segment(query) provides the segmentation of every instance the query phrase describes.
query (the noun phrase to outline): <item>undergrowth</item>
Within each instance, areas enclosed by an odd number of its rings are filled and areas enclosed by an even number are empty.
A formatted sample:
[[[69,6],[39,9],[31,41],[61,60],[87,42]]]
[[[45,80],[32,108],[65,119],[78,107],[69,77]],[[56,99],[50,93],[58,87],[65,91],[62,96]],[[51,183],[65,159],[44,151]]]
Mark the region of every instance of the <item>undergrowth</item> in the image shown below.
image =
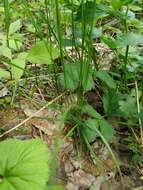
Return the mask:
[[[2,27],[0,29],[0,78],[1,82],[0,101],[0,105],[2,109],[15,106],[15,102],[19,102],[21,97],[25,97],[32,100],[34,92],[38,89],[42,89],[42,93],[47,96],[51,101],[63,92],[72,94],[75,99],[66,102],[65,95],[59,105],[62,110],[61,123],[61,133],[64,128],[64,135],[67,137],[71,136],[74,140],[78,147],[86,146],[92,160],[96,165],[104,171],[102,164],[92,148],[92,143],[99,139],[104,143],[111,155],[116,165],[118,174],[122,177],[119,162],[114,153],[114,150],[111,145],[116,137],[127,147],[127,151],[131,153],[134,164],[138,165],[142,165],[142,156],[143,134],[142,124],[143,120],[143,83],[142,79],[143,61],[143,28],[142,9],[143,5],[141,1],[137,0],[60,0],[27,1],[23,0],[19,1],[5,0],[0,3],[0,23]],[[2,136],[6,132],[1,129]],[[125,135],[122,138],[121,132]]]

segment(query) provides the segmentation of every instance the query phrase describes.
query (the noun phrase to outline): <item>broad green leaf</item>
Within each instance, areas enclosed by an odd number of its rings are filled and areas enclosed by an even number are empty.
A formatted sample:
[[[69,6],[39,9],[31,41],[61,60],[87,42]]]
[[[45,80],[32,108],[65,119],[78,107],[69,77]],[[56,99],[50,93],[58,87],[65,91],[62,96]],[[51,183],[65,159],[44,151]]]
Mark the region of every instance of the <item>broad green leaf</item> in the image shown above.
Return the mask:
[[[14,139],[10,139],[0,143],[0,189],[3,190],[35,190],[42,190],[45,188],[49,175],[48,161],[48,157],[47,146],[40,140],[30,140],[22,141]]]
[[[104,94],[103,99],[103,104],[105,113],[109,115],[110,116],[114,115],[119,114],[120,110],[119,112],[119,98],[116,91],[111,89],[109,90]]]
[[[5,79],[9,79],[10,77],[10,72],[7,71],[1,68],[0,69],[0,80]]]
[[[21,20],[19,19],[10,24],[9,32],[9,36],[10,35],[16,32],[20,29],[22,25],[21,24]]]
[[[117,43],[119,47],[133,46],[136,45],[143,44],[143,35],[141,34],[134,33],[130,33],[128,34],[124,34],[118,37],[117,39]]]
[[[12,64],[13,64],[15,65],[11,65],[11,68],[12,78],[16,80],[17,81],[21,78],[24,72],[25,67],[26,65],[26,61],[27,53],[20,53],[16,59],[12,60]]]
[[[7,47],[3,45],[4,46],[0,46],[0,56],[2,56],[6,57],[10,59],[12,58],[12,54],[10,49]]]
[[[124,115],[128,117],[132,117],[135,116],[136,112],[137,114],[136,99],[136,98],[132,96],[130,96],[130,95],[126,97],[126,100],[123,100],[119,101],[120,110],[121,110]]]
[[[58,80],[59,84],[65,88],[66,88],[67,87],[69,89],[74,90],[78,88],[80,77],[80,65],[81,63],[79,62],[77,63],[65,64],[65,69],[64,73],[65,72],[65,77],[64,75],[63,73],[59,75]],[[92,77],[92,73],[89,71],[88,77],[86,79],[86,73],[83,74],[83,79],[82,83],[84,91],[86,91],[91,90],[94,86],[94,82]],[[65,82],[66,80],[66,87],[65,86]],[[64,80],[64,76],[65,78]]]
[[[101,120],[97,121],[99,122],[101,132],[105,139],[108,141],[112,139],[115,133],[114,129],[113,128],[109,123],[108,121],[107,123],[107,121],[103,119],[104,120]]]
[[[98,128],[99,124],[98,126],[98,121],[94,119],[92,119],[85,121],[85,123],[87,125],[82,126],[82,131],[88,140],[89,143],[93,142],[96,138],[98,135],[95,128]]]
[[[87,113],[88,114],[92,117],[96,119],[100,119],[98,120],[102,119],[102,117],[93,107],[86,103],[85,103],[82,108],[83,113]]]
[[[53,60],[59,57],[59,53],[58,49],[53,47],[48,44],[46,43],[48,42],[41,41],[39,42],[37,42],[31,49],[28,54],[27,59],[30,62],[34,64],[45,64],[47,65],[52,64],[52,58]]]
[[[109,48],[113,49],[117,48],[117,45],[115,39],[111,38],[113,37],[102,36],[101,39],[106,45],[108,45]]]
[[[112,77],[109,75],[107,71],[102,70],[100,71],[96,71],[95,73],[95,77],[99,78],[99,79],[105,83],[109,88],[115,89],[116,88],[116,84]]]
[[[133,2],[135,0],[111,0],[111,4],[112,6],[115,10],[119,10],[121,7],[129,4]]]
[[[91,137],[91,139],[97,136],[97,129],[98,130],[96,122],[98,122],[99,127],[100,125],[101,132],[105,139],[107,140],[111,140],[115,132],[114,131],[114,130],[110,124],[97,112],[95,112],[97,111],[93,109],[95,108],[91,108],[93,107],[87,104],[86,103],[83,107],[83,111],[84,113],[88,113],[91,117],[96,118],[91,121],[89,119],[89,121],[93,123],[90,123],[92,127],[93,130],[96,131],[96,133],[95,131],[92,137],[92,135],[89,131],[89,129],[87,129],[87,132],[89,132],[89,140]]]
[[[115,10],[119,10],[121,8],[122,4],[121,0],[111,0],[111,4],[112,6]]]

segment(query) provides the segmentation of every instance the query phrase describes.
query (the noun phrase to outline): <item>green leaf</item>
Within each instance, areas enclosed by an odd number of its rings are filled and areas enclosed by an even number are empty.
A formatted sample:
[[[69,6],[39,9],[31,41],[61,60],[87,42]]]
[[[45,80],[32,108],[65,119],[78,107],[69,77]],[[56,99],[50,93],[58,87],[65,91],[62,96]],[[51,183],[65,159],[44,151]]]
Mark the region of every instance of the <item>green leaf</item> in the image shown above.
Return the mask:
[[[133,90],[132,89],[131,94],[127,95],[125,99],[126,100],[123,100],[119,101],[119,102],[120,109],[124,115],[131,118],[135,116],[137,113],[136,98],[135,91]]]
[[[22,42],[18,41],[14,39],[10,39],[9,42],[9,44],[10,48],[16,51],[19,51],[23,46]]]
[[[121,111],[123,112],[125,116],[131,117],[135,114],[136,110],[135,103],[135,99],[132,97],[127,97],[129,98],[125,101],[120,101],[119,103]]]
[[[53,60],[59,57],[59,52],[57,48],[51,47],[50,46],[50,45],[46,43],[48,42],[41,41],[37,43],[31,48],[31,49],[28,54],[27,59],[30,62],[34,64],[45,64],[47,65],[52,64],[52,58]]]
[[[110,116],[114,115],[119,114],[119,99],[117,94],[115,90],[109,89],[111,90],[109,90],[104,94],[103,99],[103,104],[105,113],[109,115]]]
[[[0,69],[0,80],[5,79],[9,79],[10,77],[10,72],[7,71],[1,68]]]
[[[102,134],[107,141],[110,141],[113,137],[115,133],[114,129],[113,128],[109,123],[108,121],[107,123],[107,121],[103,119],[104,120],[99,120],[99,123],[101,131]]]
[[[0,56],[2,56],[6,57],[10,59],[12,58],[12,54],[10,49],[7,47],[3,45],[4,46],[0,46]]]
[[[83,126],[82,130],[88,140],[89,143],[93,142],[98,136],[98,135],[95,128],[98,128],[99,125],[97,120],[93,119],[92,119],[85,121],[85,123],[87,125],[83,125]]]
[[[17,81],[21,78],[24,72],[25,67],[26,65],[26,61],[27,53],[20,53],[16,59],[12,60],[12,64],[13,64],[15,65],[11,65],[11,68],[12,78],[16,80]]]
[[[35,190],[42,190],[45,188],[49,175],[48,176],[49,171],[48,164],[48,157],[47,146],[40,140],[29,140],[23,141],[11,139],[1,142],[0,145],[0,189],[3,190]]]
[[[119,47],[123,47],[130,46],[138,45],[143,43],[143,35],[141,34],[134,33],[131,33],[127,34],[123,34],[117,38],[117,43]]]
[[[98,136],[99,136],[97,132],[98,129],[97,126],[100,126],[100,129],[102,134],[106,140],[110,140],[112,139],[115,132],[111,125],[97,112],[95,112],[97,111],[93,109],[95,108],[91,108],[93,107],[87,104],[86,103],[83,107],[83,110],[81,110],[85,113],[87,113],[92,117],[96,119],[88,120],[87,124],[90,128],[91,129],[86,129],[85,133],[89,135],[88,136],[89,140],[92,140]],[[92,132],[91,131],[92,128]],[[93,132],[93,134],[91,133]]]
[[[65,68],[64,66],[65,71],[64,71],[65,73],[65,77],[64,75],[63,73],[59,75],[58,79],[59,85],[60,85],[65,88],[68,87],[66,88],[73,90],[77,89],[79,85],[80,75],[80,67],[81,63],[80,62],[76,62],[78,63],[65,64]],[[87,79],[86,77],[86,73],[83,74],[83,79],[82,84],[84,91],[88,91],[92,89],[94,86],[94,82],[92,77],[92,73],[89,71]],[[65,80],[67,86],[65,87]],[[64,76],[65,78],[64,80]]]
[[[133,2],[135,0],[121,0],[122,5],[127,5]]]
[[[109,48],[113,49],[117,48],[117,45],[115,39],[111,37],[103,36],[102,36],[101,40],[107,45],[108,45]]]
[[[100,119],[98,120],[102,119],[102,117],[93,107],[86,103],[85,103],[82,108],[83,113],[89,114],[90,116],[96,119]]]
[[[115,10],[119,10],[121,7],[129,4],[133,2],[135,0],[111,0],[111,4],[112,6]]]
[[[97,71],[95,72],[95,76],[105,83],[109,88],[115,89],[116,88],[116,84],[112,77],[109,75],[107,71],[101,70],[102,71]]]
[[[85,3],[79,7],[79,9],[76,16],[76,20],[78,20],[82,22],[85,22],[87,24],[92,24],[93,20],[94,22],[95,14],[95,3],[93,2],[87,2]]]
[[[121,0],[111,0],[111,4],[113,8],[113,9],[118,10],[122,7],[122,3]]]
[[[22,27],[21,22],[21,20],[19,19],[10,24],[9,32],[9,36],[10,35],[16,32]]]

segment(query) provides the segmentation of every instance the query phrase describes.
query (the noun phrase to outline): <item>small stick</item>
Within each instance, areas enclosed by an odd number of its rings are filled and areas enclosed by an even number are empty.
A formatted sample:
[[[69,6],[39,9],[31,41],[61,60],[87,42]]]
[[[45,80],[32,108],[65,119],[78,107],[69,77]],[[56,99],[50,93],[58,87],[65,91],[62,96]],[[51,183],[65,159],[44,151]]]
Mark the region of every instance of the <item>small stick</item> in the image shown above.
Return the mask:
[[[136,95],[137,107],[138,115],[140,112],[140,108],[139,97],[138,86],[137,81],[135,81]],[[140,118],[139,119],[140,133],[141,139],[141,143],[143,146],[143,127],[142,129],[143,125],[142,127],[142,122]]]
[[[37,111],[24,120],[20,123],[12,128],[8,130],[1,135],[0,134],[0,138],[1,138],[7,134],[8,134],[13,131],[19,128],[20,127],[32,118],[34,117],[42,111],[47,107],[52,104],[59,99],[65,94],[65,92],[63,93],[51,101],[47,103],[47,104]]]

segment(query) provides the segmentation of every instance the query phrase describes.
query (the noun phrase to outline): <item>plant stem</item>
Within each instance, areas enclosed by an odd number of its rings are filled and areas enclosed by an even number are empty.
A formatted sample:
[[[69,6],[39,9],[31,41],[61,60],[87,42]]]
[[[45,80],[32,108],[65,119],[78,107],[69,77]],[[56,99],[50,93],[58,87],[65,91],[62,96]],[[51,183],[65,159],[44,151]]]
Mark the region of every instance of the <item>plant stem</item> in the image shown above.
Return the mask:
[[[10,10],[9,1],[8,0],[4,0],[4,6],[5,18],[5,22],[6,36],[7,47],[9,47],[9,34],[10,20]]]
[[[55,33],[51,26],[50,21],[50,14],[48,10],[48,0],[46,0],[44,1],[45,7],[46,20],[47,28],[47,41],[49,44],[49,51],[51,59],[53,63],[54,71],[54,78],[56,86],[56,90],[58,91],[57,74],[56,70],[57,70],[56,66],[58,65],[54,64],[53,60],[52,49],[52,37],[51,39],[52,35],[52,33],[56,40],[57,40],[56,34]]]
[[[61,63],[63,67],[64,75],[65,89],[67,89],[67,84],[66,77],[67,79],[65,69],[64,59],[63,48],[63,44],[61,30],[60,18],[59,7],[59,0],[55,0],[55,4],[56,16],[56,21],[57,29],[58,37],[58,41],[60,52],[61,59]]]
[[[129,49],[129,45],[126,46],[125,55],[125,59],[124,63],[125,61],[124,70],[124,75],[125,85],[126,91],[128,89],[127,86],[127,69],[128,59]],[[128,31],[127,19],[129,8],[128,5],[126,10],[125,17],[126,17],[124,21],[125,34],[127,35],[128,33]]]

